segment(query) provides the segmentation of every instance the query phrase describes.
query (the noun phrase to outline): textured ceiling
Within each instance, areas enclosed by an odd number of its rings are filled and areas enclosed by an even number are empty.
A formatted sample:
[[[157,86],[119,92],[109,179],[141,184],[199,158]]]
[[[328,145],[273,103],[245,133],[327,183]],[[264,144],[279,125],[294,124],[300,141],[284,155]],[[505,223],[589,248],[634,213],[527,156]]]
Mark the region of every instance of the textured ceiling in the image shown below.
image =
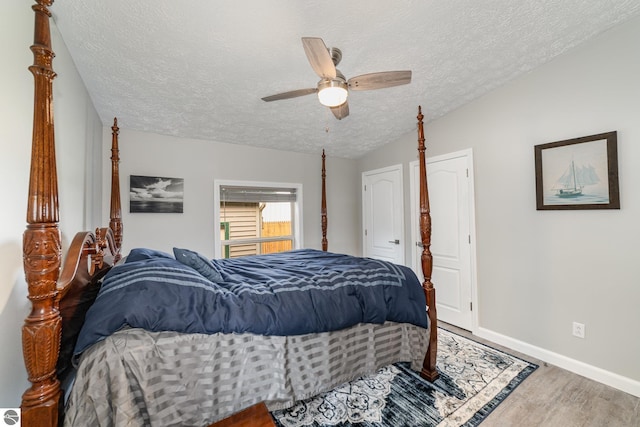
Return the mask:
[[[405,1],[367,0],[344,1],[256,0],[216,1],[206,0],[57,0],[51,8],[55,21],[85,83],[103,123],[108,126],[116,115],[121,128],[199,139],[313,153],[326,149],[328,155],[355,159],[415,128],[417,105],[422,105],[427,121],[437,118],[640,13],[639,0],[409,0]],[[412,69],[412,82],[408,85],[371,91],[350,92],[350,115],[339,122],[313,95],[266,103],[259,98],[288,90],[314,87],[319,79],[307,61],[301,42],[302,36],[321,37],[329,47],[339,47],[344,55],[339,67],[347,78],[370,72]]]

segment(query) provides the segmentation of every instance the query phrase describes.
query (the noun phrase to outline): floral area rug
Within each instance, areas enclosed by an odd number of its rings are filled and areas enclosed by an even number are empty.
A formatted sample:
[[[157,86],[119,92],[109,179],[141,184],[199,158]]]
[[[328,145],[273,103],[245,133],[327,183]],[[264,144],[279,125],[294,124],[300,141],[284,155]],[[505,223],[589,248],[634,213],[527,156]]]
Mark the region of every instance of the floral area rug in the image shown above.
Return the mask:
[[[473,341],[439,327],[438,334],[438,350],[437,367],[441,376],[432,384],[423,379],[404,362],[384,367],[374,374],[362,377],[338,387],[331,391],[298,403],[292,408],[272,412],[276,424],[280,427],[320,426],[405,427],[434,426],[477,426],[496,407],[529,375],[535,370],[538,366],[501,351]]]

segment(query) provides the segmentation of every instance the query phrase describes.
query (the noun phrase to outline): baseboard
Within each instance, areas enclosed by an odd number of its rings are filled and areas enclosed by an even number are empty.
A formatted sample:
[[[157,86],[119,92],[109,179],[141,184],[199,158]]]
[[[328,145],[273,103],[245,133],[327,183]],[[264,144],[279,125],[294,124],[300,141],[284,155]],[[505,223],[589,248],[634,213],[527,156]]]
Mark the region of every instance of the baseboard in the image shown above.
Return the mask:
[[[582,376],[615,388],[640,398],[640,382],[620,375],[550,351],[530,344],[495,332],[484,328],[477,328],[475,335],[482,338],[559,367]]]

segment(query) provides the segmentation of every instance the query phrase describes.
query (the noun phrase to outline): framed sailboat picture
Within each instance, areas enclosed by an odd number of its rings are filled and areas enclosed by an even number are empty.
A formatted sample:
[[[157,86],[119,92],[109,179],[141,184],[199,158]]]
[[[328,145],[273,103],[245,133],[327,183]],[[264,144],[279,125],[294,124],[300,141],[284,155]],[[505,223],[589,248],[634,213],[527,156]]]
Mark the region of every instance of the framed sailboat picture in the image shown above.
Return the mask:
[[[620,209],[617,152],[617,131],[605,133],[538,145],[534,146],[536,181],[536,196],[537,210],[598,209]]]

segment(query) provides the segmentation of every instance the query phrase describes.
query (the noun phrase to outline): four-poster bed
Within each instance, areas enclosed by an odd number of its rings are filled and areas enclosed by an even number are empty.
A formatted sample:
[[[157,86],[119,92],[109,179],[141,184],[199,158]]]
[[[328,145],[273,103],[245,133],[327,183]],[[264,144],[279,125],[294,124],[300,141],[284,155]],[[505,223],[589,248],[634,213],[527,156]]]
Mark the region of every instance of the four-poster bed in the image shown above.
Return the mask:
[[[132,371],[132,365],[120,366],[108,359],[110,349],[118,347],[117,358],[132,357],[143,366],[151,363],[148,349],[144,347],[141,354],[133,355],[129,351],[147,339],[153,348],[174,352],[180,360],[166,360],[158,356],[153,362],[180,380],[159,383],[162,389],[185,388],[189,376],[198,377],[207,373],[225,381],[222,388],[239,388],[228,400],[217,395],[218,390],[205,390],[212,395],[192,402],[183,397],[159,403],[162,407],[173,406],[188,411],[190,402],[196,412],[217,405],[210,416],[203,415],[202,426],[261,400],[271,402],[270,409],[285,407],[295,400],[306,397],[301,391],[316,393],[378,366],[402,360],[411,361],[422,376],[432,381],[439,376],[436,369],[437,333],[434,289],[431,281],[430,220],[425,168],[425,152],[422,114],[419,109],[418,122],[420,169],[420,227],[423,250],[421,261],[425,280],[418,288],[428,307],[429,327],[408,323],[383,320],[375,323],[362,323],[336,331],[310,332],[292,336],[247,334],[243,335],[220,333],[213,344],[207,334],[192,335],[169,331],[150,332],[137,328],[122,330],[101,339],[82,353],[78,371],[69,401],[72,408],[66,422],[74,426],[74,420],[87,425],[84,396],[94,394],[105,405],[91,408],[96,418],[121,404],[129,410],[143,412],[140,419],[145,423],[160,419],[165,422],[175,421],[180,414],[155,414],[154,400],[172,399],[174,395],[141,388],[119,396],[106,394],[102,388],[103,377],[118,376],[115,388],[132,388],[131,377],[136,376],[136,383],[146,380]],[[21,409],[24,425],[56,426],[61,421],[63,388],[67,391],[74,345],[89,309],[97,310],[96,296],[113,273],[138,262],[170,263],[173,269],[177,261],[141,250],[120,261],[123,235],[119,186],[118,126],[116,119],[112,128],[112,189],[109,227],[76,234],[67,253],[61,270],[62,251],[58,220],[58,196],[55,154],[52,87],[54,76],[49,24],[51,0],[38,0],[32,8],[35,12],[34,65],[30,67],[35,81],[32,152],[26,228],[23,247],[24,267],[32,309],[23,326],[23,354],[31,387],[23,394]],[[348,348],[363,337],[369,337],[368,349],[356,351],[338,367],[327,366],[316,375],[303,348],[310,347],[327,350],[320,357],[328,358],[336,341],[341,349]],[[322,157],[322,250],[327,254],[326,170],[324,151]],[[181,349],[198,347],[212,360],[201,360],[189,371],[180,371],[185,356]],[[269,371],[268,377],[256,377],[264,364],[293,366],[293,373],[307,371],[312,379],[301,380],[290,372]],[[248,352],[251,345],[259,349],[240,362],[241,368],[251,371],[245,380],[234,371],[239,359],[224,359],[224,354]],[[275,383],[273,375],[280,375],[292,390],[284,392]],[[252,387],[262,380],[269,384],[251,389],[256,395],[247,397],[245,387]],[[394,274],[409,275],[405,267],[395,266]],[[281,360],[282,348],[293,357]],[[311,252],[308,259],[323,257]],[[157,383],[161,377],[154,377],[149,381]],[[198,268],[188,273],[197,276]],[[245,401],[237,403],[240,394]]]

